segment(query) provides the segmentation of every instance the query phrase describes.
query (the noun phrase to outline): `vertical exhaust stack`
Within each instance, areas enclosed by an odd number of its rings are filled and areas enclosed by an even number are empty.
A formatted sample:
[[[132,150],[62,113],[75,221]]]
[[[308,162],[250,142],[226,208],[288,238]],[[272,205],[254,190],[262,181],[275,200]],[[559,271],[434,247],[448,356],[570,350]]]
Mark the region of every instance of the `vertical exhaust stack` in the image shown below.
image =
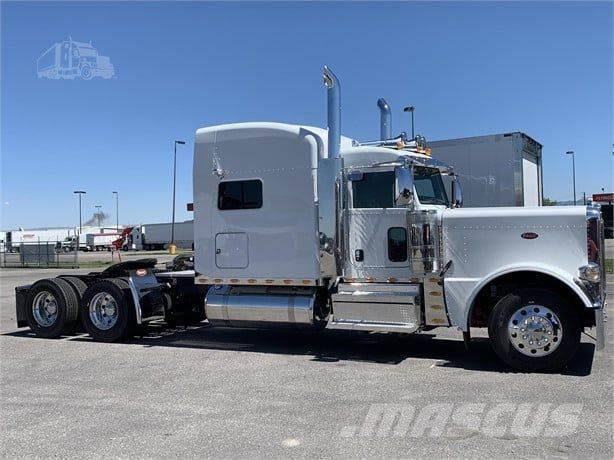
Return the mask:
[[[391,115],[391,111],[390,107],[384,98],[379,98],[376,105],[380,108],[380,140],[384,141],[392,138]]]
[[[328,157],[332,159],[338,159],[341,140],[340,113],[341,109],[340,104],[340,83],[338,79],[331,69],[324,65],[323,74],[323,78],[327,91],[328,141]]]

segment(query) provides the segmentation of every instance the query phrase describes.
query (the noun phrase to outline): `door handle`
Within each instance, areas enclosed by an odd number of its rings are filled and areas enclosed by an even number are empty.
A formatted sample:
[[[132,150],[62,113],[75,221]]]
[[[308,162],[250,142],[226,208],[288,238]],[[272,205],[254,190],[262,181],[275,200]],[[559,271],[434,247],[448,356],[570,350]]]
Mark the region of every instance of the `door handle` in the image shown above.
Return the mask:
[[[219,249],[216,249],[216,254],[221,254],[221,249],[217,248]]]

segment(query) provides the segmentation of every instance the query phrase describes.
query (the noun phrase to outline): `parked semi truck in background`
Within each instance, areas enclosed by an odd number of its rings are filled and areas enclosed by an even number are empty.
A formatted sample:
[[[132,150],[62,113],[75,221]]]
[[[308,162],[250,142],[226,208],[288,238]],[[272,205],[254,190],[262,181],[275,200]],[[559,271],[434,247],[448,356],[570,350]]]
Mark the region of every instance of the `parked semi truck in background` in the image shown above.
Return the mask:
[[[60,250],[64,252],[68,252],[76,250],[84,251],[88,251],[87,240],[87,234],[85,233],[78,234],[67,238],[61,242],[60,246]]]
[[[330,69],[323,68],[328,102],[328,130],[309,126],[261,122],[223,125],[198,129],[195,138],[193,181],[194,201],[194,270],[166,271],[155,269],[156,259],[123,262],[98,273],[46,279],[16,289],[17,325],[28,326],[40,337],[55,337],[72,331],[79,320],[96,341],[116,341],[132,335],[135,327],[158,319],[206,319],[211,326],[321,328],[374,332],[417,333],[440,327],[455,327],[470,341],[470,327],[486,327],[496,355],[511,367],[524,370],[560,368],[573,357],[585,327],[596,327],[597,349],[603,348],[605,284],[603,222],[597,209],[588,206],[462,208],[463,196],[454,168],[428,155],[424,145],[403,135],[392,137],[390,107],[381,103],[381,139],[365,142],[340,136],[340,82]],[[444,178],[450,179],[450,190],[444,188]]]
[[[112,243],[120,237],[120,233],[99,233],[95,234],[86,234],[86,245],[88,251],[110,251],[112,248]]]
[[[167,249],[172,237],[172,223],[152,223],[135,226],[131,232],[127,244],[130,249],[141,250],[160,250]],[[191,221],[175,222],[174,237],[174,243],[178,248],[187,249],[194,249],[194,222],[190,220]]]
[[[541,206],[543,197],[542,160],[542,145],[524,133],[515,132],[511,133],[471,137],[430,142],[433,157],[454,166],[455,172],[463,185],[464,207],[532,206]]]

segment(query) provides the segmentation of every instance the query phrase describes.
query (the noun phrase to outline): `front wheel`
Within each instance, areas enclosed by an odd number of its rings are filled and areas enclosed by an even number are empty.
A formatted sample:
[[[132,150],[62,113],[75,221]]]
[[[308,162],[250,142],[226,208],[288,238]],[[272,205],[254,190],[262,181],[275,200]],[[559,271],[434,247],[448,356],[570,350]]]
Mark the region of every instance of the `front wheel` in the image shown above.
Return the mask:
[[[561,368],[573,357],[580,343],[581,329],[580,319],[571,305],[555,292],[545,289],[532,288],[534,289],[520,289],[503,297],[496,305],[490,316],[488,330],[491,343],[495,352],[501,360],[513,368],[521,371],[554,370]]]

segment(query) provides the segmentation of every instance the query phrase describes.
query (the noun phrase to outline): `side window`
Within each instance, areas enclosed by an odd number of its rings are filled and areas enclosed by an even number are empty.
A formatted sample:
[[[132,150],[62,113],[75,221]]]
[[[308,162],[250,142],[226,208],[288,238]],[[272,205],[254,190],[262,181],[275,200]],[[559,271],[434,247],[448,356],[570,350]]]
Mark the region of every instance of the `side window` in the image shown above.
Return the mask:
[[[220,182],[218,189],[218,209],[223,210],[257,209],[262,207],[262,182],[259,180],[248,180],[244,181],[238,181]]]
[[[406,261],[408,256],[407,243],[407,232],[405,228],[399,227],[393,227],[388,229],[388,257],[391,262],[402,262]]]
[[[390,208],[394,207],[394,172],[390,171],[381,172],[364,173],[361,180],[352,181],[353,208]]]

